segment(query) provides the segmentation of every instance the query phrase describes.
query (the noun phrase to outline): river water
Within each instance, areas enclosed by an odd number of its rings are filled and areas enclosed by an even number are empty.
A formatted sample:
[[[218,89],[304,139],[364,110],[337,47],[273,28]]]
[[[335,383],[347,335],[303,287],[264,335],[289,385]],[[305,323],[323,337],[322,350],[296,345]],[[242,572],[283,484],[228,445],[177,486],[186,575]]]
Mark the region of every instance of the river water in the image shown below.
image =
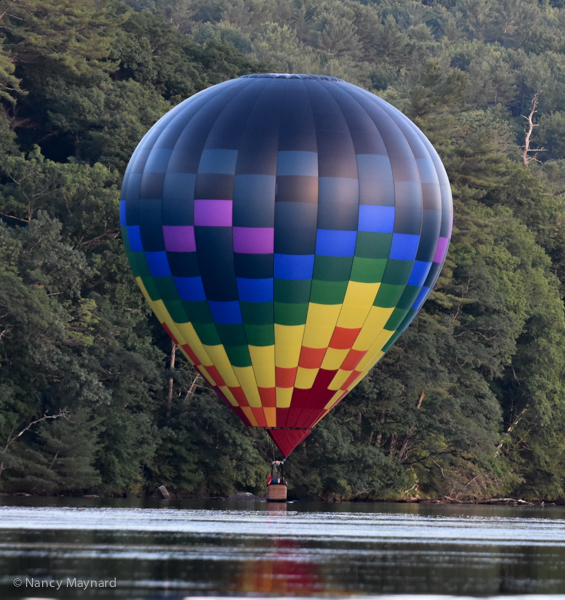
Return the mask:
[[[20,598],[176,599],[199,596],[310,597],[361,597],[403,594],[401,600],[423,595],[488,597],[505,596],[505,600],[531,594],[546,595],[545,600],[565,600],[565,507],[493,507],[465,505],[306,503],[279,505],[217,501],[187,501],[151,502],[136,500],[0,498],[0,599],[5,600]]]

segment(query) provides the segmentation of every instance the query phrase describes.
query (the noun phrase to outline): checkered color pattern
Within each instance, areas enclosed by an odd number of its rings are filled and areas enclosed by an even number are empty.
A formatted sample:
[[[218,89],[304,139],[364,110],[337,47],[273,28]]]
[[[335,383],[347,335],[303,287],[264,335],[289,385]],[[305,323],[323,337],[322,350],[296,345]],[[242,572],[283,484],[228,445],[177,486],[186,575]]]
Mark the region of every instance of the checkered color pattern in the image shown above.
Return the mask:
[[[143,137],[126,170],[121,199],[121,222],[125,248],[139,286],[167,332],[229,407],[248,425],[267,428],[285,455],[368,373],[413,319],[437,280],[446,254],[452,227],[452,200],[447,174],[435,150],[418,128],[396,109],[373,94],[335,78],[309,75],[260,74],[246,76],[217,85],[189,98],[168,113]]]

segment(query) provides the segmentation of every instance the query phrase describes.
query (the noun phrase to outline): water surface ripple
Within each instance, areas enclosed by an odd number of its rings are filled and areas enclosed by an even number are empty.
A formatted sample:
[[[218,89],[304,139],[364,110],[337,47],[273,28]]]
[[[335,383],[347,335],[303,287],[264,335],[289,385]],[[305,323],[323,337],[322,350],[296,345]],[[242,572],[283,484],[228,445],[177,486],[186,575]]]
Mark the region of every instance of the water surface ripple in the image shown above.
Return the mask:
[[[433,507],[397,505],[340,505],[290,504],[285,507],[260,504],[181,502],[148,506],[139,502],[76,502],[72,505],[36,505],[30,500],[19,506],[5,500],[0,508],[0,598],[7,598],[118,598],[180,598],[207,595],[246,595],[276,597],[369,596],[387,594],[404,594],[401,600],[420,594],[483,597],[503,595],[508,599],[526,594],[547,594],[551,600],[565,600],[565,567],[565,513],[561,508],[547,509],[468,507]],[[78,589],[73,581],[115,581],[115,587]],[[17,589],[12,582],[18,577],[23,584]]]

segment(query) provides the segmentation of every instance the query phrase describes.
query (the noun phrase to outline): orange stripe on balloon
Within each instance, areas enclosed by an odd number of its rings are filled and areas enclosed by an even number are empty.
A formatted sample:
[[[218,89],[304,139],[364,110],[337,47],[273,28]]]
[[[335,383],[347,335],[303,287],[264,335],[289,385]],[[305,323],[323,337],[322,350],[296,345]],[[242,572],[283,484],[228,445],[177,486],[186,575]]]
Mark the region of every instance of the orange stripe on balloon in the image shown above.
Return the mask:
[[[266,420],[265,415],[262,408],[260,408],[252,407],[251,409],[260,427],[267,427],[267,423]]]
[[[360,371],[353,371],[348,378],[341,387],[340,389],[345,390],[347,389],[350,384],[354,382],[357,377],[363,372]]]
[[[336,327],[333,334],[329,344],[329,348],[340,349],[350,349],[353,345],[358,335],[362,328],[352,329],[340,327]]]
[[[285,388],[290,388],[294,387],[296,377],[297,367],[287,368],[279,367],[275,367],[276,387]]]
[[[206,366],[207,370],[218,386],[226,386],[226,384],[216,367],[212,365],[207,367]]]
[[[342,371],[351,371],[355,369],[361,360],[365,355],[367,351],[360,350],[356,350],[352,349],[348,354],[341,367]]]
[[[184,344],[183,346],[182,344],[182,349],[188,356],[195,366],[197,366],[201,364],[201,362],[193,351],[188,344]]]
[[[265,407],[272,407],[270,408],[276,407],[276,388],[272,388],[258,387],[259,393],[261,398],[262,406]]]
[[[249,405],[248,401],[241,387],[229,387],[228,385],[228,388],[232,393],[239,405],[243,407],[248,407]]]
[[[320,367],[323,361],[326,352],[326,348],[312,348],[304,346],[302,347],[299,361],[299,366],[303,368],[310,369],[315,369]]]
[[[173,341],[174,343],[178,345],[178,341],[177,340],[166,323],[164,322],[162,322],[162,326]]]

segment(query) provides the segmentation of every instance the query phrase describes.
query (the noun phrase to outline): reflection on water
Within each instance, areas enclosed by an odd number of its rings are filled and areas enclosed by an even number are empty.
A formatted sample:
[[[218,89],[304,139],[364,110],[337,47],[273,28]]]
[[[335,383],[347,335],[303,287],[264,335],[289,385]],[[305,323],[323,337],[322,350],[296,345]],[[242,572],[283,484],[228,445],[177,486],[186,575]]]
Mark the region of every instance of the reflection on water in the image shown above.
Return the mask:
[[[176,598],[207,595],[334,596],[389,594],[447,594],[459,596],[485,596],[532,594],[553,594],[552,600],[565,593],[565,510],[560,508],[529,508],[364,504],[296,504],[282,505],[179,502],[145,504],[141,501],[115,501],[72,499],[21,499],[17,504],[3,497],[0,507],[0,598]],[[116,587],[77,589],[75,581],[114,581]],[[20,577],[23,586],[15,588],[14,579]]]

